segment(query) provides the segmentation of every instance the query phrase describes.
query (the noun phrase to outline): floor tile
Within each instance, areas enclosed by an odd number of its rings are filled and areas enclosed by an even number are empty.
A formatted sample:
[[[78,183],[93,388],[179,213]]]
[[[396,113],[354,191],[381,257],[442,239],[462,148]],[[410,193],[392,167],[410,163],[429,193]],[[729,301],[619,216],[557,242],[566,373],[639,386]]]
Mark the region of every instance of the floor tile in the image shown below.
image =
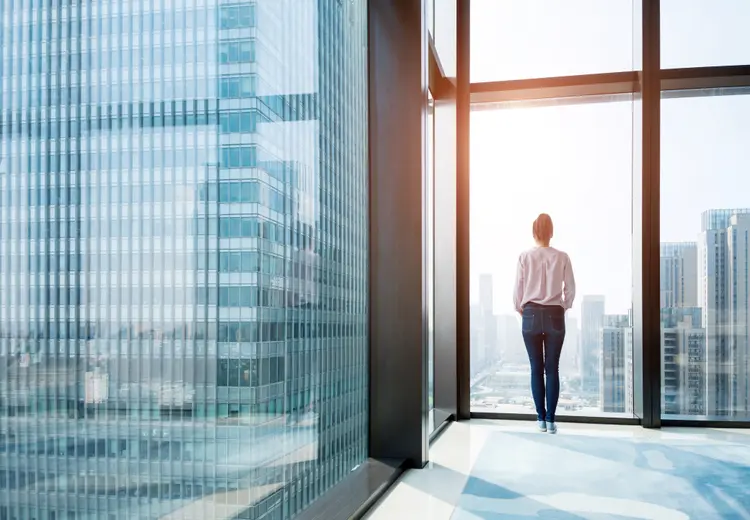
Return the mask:
[[[403,519],[473,520],[478,519],[613,520],[633,519],[652,520],[727,519],[750,520],[750,432],[738,430],[672,428],[660,430],[648,430],[638,427],[562,424],[557,436],[535,432],[533,422],[475,421],[452,424],[434,444],[430,452],[431,463],[424,469],[407,472],[368,517],[376,520]]]

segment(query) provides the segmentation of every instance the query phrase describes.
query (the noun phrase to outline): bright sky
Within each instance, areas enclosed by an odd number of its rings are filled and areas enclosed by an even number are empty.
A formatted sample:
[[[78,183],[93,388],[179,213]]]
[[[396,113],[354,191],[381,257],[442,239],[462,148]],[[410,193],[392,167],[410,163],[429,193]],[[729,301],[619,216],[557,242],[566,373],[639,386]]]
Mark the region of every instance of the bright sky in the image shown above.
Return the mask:
[[[480,273],[493,273],[495,286],[495,312],[512,314],[511,298],[518,252],[533,245],[530,222],[542,211],[552,214],[556,229],[554,244],[571,255],[580,294],[605,294],[608,313],[626,313],[631,305],[631,215],[634,139],[639,139],[637,112],[641,105],[626,101],[610,103],[472,112],[471,143],[472,300],[477,301],[477,280]],[[620,0],[472,0],[472,82],[631,70],[639,67],[640,12],[633,10],[641,1]],[[672,99],[662,101],[662,241],[696,240],[700,229],[700,213],[706,209],[750,206],[750,145],[750,95]],[[750,0],[662,0],[662,64],[664,68],[750,63]],[[580,300],[572,314],[579,315]]]

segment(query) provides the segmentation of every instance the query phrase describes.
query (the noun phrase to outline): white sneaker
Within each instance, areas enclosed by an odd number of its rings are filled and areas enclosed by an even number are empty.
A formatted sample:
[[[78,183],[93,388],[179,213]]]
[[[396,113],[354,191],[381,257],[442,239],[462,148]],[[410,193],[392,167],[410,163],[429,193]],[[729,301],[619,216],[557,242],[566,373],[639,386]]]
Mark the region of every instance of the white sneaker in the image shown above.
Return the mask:
[[[541,432],[547,432],[548,430],[547,423],[544,421],[538,420],[537,422],[538,430]]]
[[[553,422],[548,422],[547,421],[545,430],[549,433],[552,434],[556,434],[557,432],[557,427],[555,423]]]

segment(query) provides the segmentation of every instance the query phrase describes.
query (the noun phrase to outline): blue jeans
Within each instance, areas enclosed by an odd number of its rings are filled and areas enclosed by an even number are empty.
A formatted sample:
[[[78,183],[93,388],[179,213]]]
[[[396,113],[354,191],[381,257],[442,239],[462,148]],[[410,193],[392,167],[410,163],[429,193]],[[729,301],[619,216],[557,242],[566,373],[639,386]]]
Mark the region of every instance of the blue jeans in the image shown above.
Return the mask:
[[[538,420],[554,422],[560,392],[559,371],[559,362],[565,336],[565,310],[559,306],[546,306],[530,303],[524,306],[522,314],[522,332],[531,367],[531,384],[532,394],[536,409]],[[546,375],[546,390],[545,387],[545,373]]]

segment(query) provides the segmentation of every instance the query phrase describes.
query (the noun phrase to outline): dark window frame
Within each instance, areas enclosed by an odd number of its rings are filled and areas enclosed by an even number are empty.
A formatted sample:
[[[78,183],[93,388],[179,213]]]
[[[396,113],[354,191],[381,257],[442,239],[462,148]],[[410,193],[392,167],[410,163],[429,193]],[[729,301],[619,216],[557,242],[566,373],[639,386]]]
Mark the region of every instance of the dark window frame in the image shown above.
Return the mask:
[[[471,413],[469,406],[469,375],[468,371],[470,331],[468,312],[469,270],[469,206],[468,113],[472,110],[492,109],[494,104],[511,102],[530,106],[608,102],[624,98],[641,100],[641,166],[639,190],[634,190],[633,211],[634,222],[633,239],[634,252],[640,255],[633,261],[634,301],[634,418],[583,416],[560,417],[559,421],[618,424],[639,424],[647,428],[656,428],[665,425],[750,428],[749,421],[713,420],[668,418],[661,415],[661,400],[660,271],[660,101],[664,98],[743,94],[750,93],[750,65],[716,66],[662,69],[660,65],[660,6],[658,0],[642,0],[642,69],[634,71],[490,82],[470,83],[464,100],[469,106],[459,105],[458,121],[463,124],[458,141],[458,232],[457,243],[458,325],[457,358],[463,362],[459,364],[459,418],[534,419],[533,415]],[[458,66],[460,80],[462,67],[468,69],[468,30],[458,40],[459,57]],[[463,84],[459,81],[457,87],[460,99]],[[458,0],[459,7],[469,0]]]

